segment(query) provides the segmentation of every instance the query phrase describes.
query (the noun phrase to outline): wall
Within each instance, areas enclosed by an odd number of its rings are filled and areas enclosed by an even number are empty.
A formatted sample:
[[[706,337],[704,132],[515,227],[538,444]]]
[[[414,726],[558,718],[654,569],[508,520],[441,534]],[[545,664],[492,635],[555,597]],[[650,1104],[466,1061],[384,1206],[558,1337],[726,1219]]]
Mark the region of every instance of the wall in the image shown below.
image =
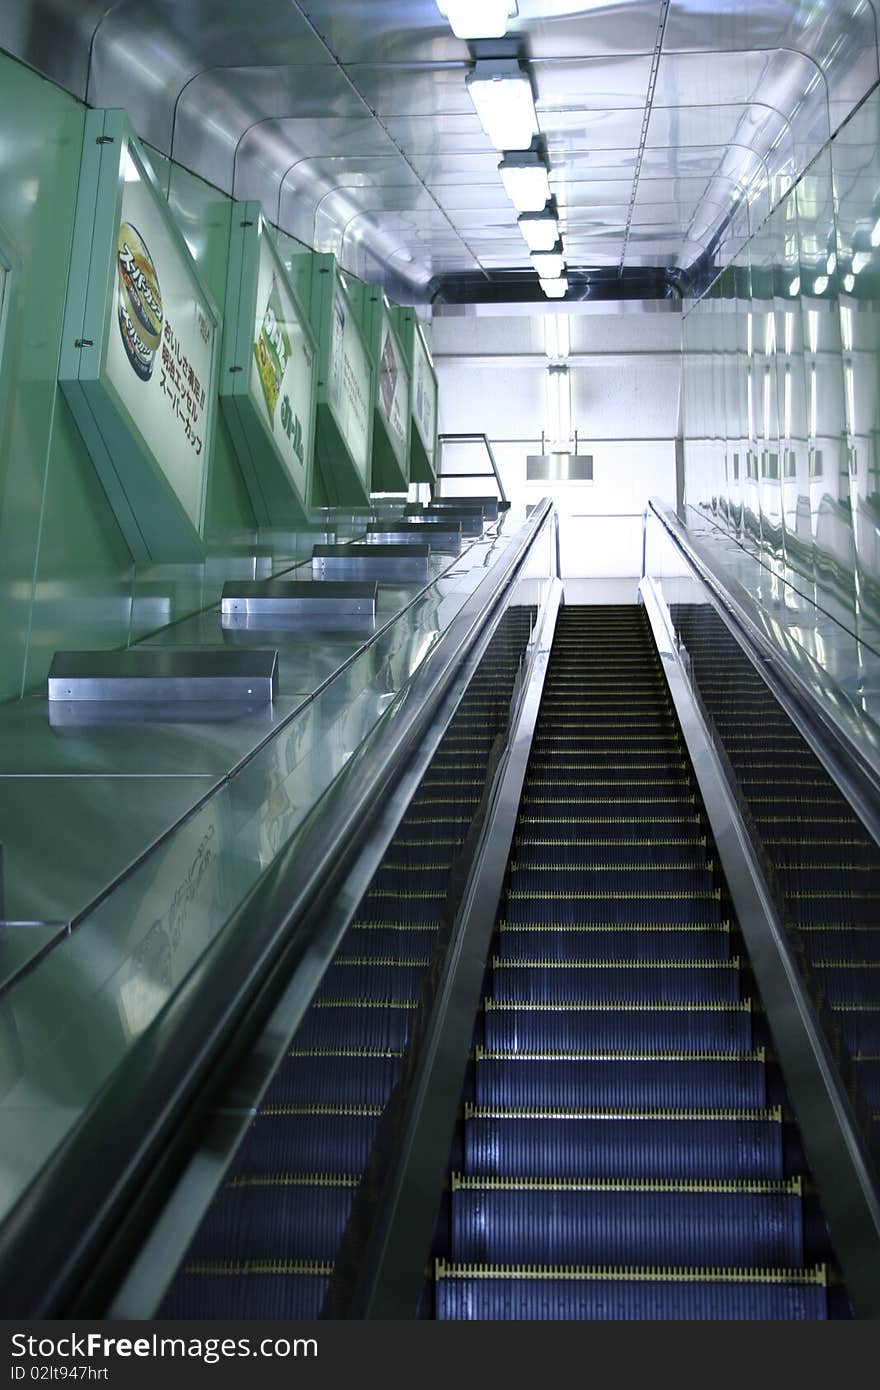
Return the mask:
[[[734,536],[752,555],[818,607],[875,646],[880,638],[880,461],[878,454],[880,397],[880,93],[875,92],[846,123],[702,298],[688,306],[684,321],[685,500],[689,506]]]
[[[551,491],[560,513],[563,572],[568,577],[633,576],[641,571],[641,515],[651,494],[675,501],[675,437],[678,423],[681,319],[676,312],[647,312],[657,306],[645,305],[632,312],[567,313],[572,430],[577,429],[580,451],[594,456],[593,483],[527,483],[526,455],[541,452],[541,432],[548,427],[547,386],[547,324],[564,317],[554,311],[527,315],[435,316],[432,327],[432,349],[440,385],[440,432],[486,432],[490,437],[507,494],[514,503],[531,503]],[[488,467],[485,450],[477,446],[445,446],[444,468],[466,471]],[[486,485],[471,480],[459,490],[484,490]]]
[[[0,262],[11,266],[6,286],[0,386],[0,699],[41,686],[56,648],[119,646],[216,601],[223,581],[238,564],[247,575],[261,541],[228,431],[219,410],[210,469],[206,531],[208,558],[202,565],[135,567],[56,380],[84,123],[84,107],[68,94],[0,52]],[[151,159],[171,208],[221,310],[224,302],[231,202],[226,195],[153,151]],[[263,569],[283,563],[283,553],[263,544]],[[304,249],[291,238],[278,234],[285,256]]]

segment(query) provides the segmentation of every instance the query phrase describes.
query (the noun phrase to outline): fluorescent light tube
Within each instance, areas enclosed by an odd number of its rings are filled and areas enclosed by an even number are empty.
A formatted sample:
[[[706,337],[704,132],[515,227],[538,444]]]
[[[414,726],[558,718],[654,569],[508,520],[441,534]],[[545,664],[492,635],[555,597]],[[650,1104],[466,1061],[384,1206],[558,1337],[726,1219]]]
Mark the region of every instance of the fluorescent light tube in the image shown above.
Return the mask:
[[[466,80],[468,90],[485,133],[496,148],[502,150],[528,150],[534,136],[538,133],[537,120],[529,75],[516,60],[479,60]]]
[[[506,34],[510,11],[509,0],[436,0],[438,10],[448,20],[454,34],[461,39],[498,38]]]
[[[859,274],[871,264],[871,256],[869,252],[859,251],[854,254],[852,261],[852,270],[855,275]]]
[[[541,212],[550,197],[549,176],[547,166],[538,154],[530,152],[521,154],[514,153],[505,156],[499,164],[498,169],[506,192],[518,212]]]
[[[545,351],[548,358],[557,360],[568,357],[570,350],[570,317],[566,314],[554,314],[545,316],[544,325],[544,331]],[[562,285],[567,289],[567,279],[563,277],[546,283],[555,287]],[[562,297],[558,293],[550,297]]]
[[[569,376],[567,366],[552,366],[548,368],[546,380],[548,417],[548,434],[551,448],[568,448],[571,437],[571,401]]]
[[[565,260],[561,249],[548,251],[531,251],[531,259],[534,268],[542,279],[556,279],[563,275],[565,268]]]
[[[829,280],[827,275],[821,275],[814,282],[813,291],[817,296],[822,294],[828,289]]]
[[[518,225],[531,251],[550,251],[555,247],[559,237],[559,225],[556,215],[550,212],[522,213],[518,218]]]
[[[793,297],[798,296],[801,286],[800,276],[795,276],[790,283],[789,290],[789,294]]]
[[[541,278],[539,282],[542,290],[546,297],[552,299],[560,299],[564,297],[568,289],[568,279],[564,276],[554,279],[549,279]]]
[[[847,274],[844,278],[843,284],[844,288],[847,293],[852,293],[855,288],[855,276],[852,274]]]

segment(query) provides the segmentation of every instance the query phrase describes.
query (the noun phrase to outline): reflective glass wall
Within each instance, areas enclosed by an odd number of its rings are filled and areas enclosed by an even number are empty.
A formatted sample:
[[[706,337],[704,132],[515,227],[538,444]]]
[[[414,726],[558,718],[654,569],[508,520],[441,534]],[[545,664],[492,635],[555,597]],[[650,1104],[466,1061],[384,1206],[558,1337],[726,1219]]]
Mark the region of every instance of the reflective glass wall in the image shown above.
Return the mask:
[[[794,596],[818,609],[880,652],[880,465],[877,436],[880,406],[880,94],[876,91],[845,124],[702,297],[687,307],[684,319],[685,500],[689,524],[723,530]]]

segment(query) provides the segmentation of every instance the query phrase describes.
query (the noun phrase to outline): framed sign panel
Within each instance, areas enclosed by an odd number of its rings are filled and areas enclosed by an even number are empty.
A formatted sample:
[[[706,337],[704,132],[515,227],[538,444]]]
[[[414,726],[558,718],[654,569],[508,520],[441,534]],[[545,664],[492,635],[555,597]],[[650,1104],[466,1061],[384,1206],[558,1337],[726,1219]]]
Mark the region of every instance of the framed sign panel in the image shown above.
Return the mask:
[[[258,203],[233,204],[220,393],[221,406],[230,428],[257,520],[262,525],[278,525],[302,519],[310,504],[314,456],[315,400],[319,352],[305,311],[276,248],[270,228]]]
[[[181,561],[201,558],[209,461],[217,393],[221,321],[218,311],[122,110],[87,111],[59,379],[121,529],[136,561]]]
[[[412,481],[433,483],[436,477],[437,457],[438,403],[438,383],[430,353],[414,311],[410,309],[398,309],[397,316],[402,344],[410,370],[410,476]]]
[[[393,322],[391,309],[386,297],[373,287],[365,287],[365,325],[374,364],[372,472],[372,491],[407,492],[409,484],[410,430],[410,372]]]
[[[311,318],[319,340],[320,365],[317,389],[315,468],[312,499],[315,506],[369,504],[371,476],[373,368],[365,338],[332,254],[312,255]]]

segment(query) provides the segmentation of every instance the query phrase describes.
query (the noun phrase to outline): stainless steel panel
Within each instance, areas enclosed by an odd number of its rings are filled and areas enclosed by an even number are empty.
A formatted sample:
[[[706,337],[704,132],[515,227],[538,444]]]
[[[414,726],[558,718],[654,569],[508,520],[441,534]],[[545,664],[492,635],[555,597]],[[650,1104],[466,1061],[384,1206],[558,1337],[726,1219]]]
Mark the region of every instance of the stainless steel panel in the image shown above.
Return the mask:
[[[359,544],[355,543],[347,546],[315,546],[312,562],[312,572],[317,579],[327,577],[372,580],[379,582],[427,582],[430,551],[428,545],[397,545]]]
[[[579,455],[567,453],[552,453],[540,455],[528,455],[526,461],[526,476],[528,481],[579,482],[591,482],[593,478],[593,455]]]
[[[227,651],[159,649],[140,646],[121,651],[58,652],[53,659],[48,678],[48,700],[63,702],[159,702],[244,700],[253,703],[272,700],[277,691],[278,653],[273,650],[253,650],[246,655]]]
[[[225,584],[221,596],[221,620],[243,615],[290,616],[353,615],[375,617],[378,590],[376,584],[335,583],[327,580],[321,583],[283,580],[272,580],[248,583],[234,582]]]
[[[413,521],[390,524],[382,523],[371,524],[367,529],[367,543],[392,545],[411,544],[418,542],[426,544],[432,551],[454,554],[458,554],[462,544],[462,529],[460,523],[451,522],[445,526]]]

